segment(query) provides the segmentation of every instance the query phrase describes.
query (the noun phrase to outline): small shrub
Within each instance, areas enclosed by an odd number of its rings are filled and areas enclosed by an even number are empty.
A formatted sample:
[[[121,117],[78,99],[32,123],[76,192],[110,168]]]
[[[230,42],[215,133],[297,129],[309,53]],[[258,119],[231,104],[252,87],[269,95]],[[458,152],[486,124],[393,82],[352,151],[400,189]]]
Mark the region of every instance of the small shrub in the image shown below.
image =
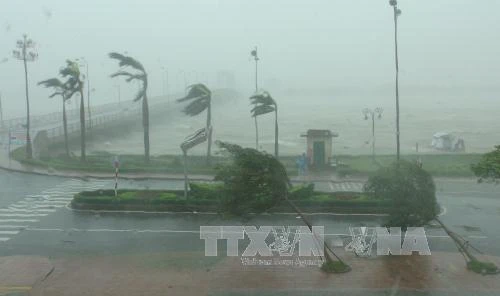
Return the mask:
[[[190,190],[190,196],[195,199],[218,200],[223,190],[223,185],[218,183],[191,183],[189,184]]]
[[[321,270],[327,273],[341,273],[348,272],[350,269],[350,267],[344,263],[340,261],[326,261],[322,264],[321,269]]]
[[[290,190],[288,196],[289,199],[294,200],[298,200],[307,199],[311,198],[314,194],[314,183],[310,183],[308,184],[293,186]]]
[[[499,273],[499,269],[498,268],[494,263],[488,262],[484,262],[476,260],[472,260],[467,263],[467,268],[477,273],[484,274],[495,274]]]

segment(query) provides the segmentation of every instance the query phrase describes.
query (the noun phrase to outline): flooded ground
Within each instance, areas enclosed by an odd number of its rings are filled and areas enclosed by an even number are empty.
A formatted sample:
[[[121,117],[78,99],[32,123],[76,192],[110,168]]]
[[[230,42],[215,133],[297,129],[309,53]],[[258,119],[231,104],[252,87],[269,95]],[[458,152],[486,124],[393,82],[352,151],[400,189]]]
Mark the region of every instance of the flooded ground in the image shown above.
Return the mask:
[[[350,90],[334,93],[330,95],[286,92],[270,92],[279,104],[280,152],[284,155],[298,154],[305,151],[305,138],[299,136],[308,129],[329,129],[338,133],[339,137],[334,139],[334,154],[371,154],[371,120],[364,120],[362,109],[380,107],[384,109],[382,118],[376,120],[376,151],[381,154],[394,154],[395,140],[395,118],[394,95],[392,88],[367,90]],[[449,132],[465,141],[466,152],[484,152],[492,150],[500,137],[498,110],[500,106],[499,92],[494,90],[474,89],[422,89],[408,90],[402,89],[401,96],[401,148],[403,153],[414,153],[417,142],[421,153],[437,152],[430,147],[433,134],[437,132]],[[213,114],[214,140],[230,141],[248,147],[255,147],[255,129],[254,122],[250,115],[250,108],[247,96],[242,96],[228,101],[218,102],[214,99]],[[151,148],[153,154],[181,154],[179,146],[185,136],[204,126],[205,122],[205,113],[193,118],[183,115],[178,104],[172,103],[171,108],[177,110],[165,115],[160,124],[151,126]],[[130,133],[126,138],[94,143],[90,149],[94,151],[105,150],[120,154],[143,152],[143,133],[139,128]],[[263,150],[274,151],[274,115],[268,114],[259,118],[260,145]],[[203,154],[206,148],[203,144],[192,150],[192,154]]]

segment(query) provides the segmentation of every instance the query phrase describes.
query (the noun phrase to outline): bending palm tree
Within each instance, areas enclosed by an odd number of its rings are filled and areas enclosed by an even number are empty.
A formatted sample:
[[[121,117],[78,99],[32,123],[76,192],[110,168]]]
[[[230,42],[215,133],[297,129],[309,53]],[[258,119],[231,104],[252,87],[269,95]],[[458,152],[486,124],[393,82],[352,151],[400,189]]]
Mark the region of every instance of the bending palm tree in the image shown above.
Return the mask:
[[[278,131],[278,107],[276,102],[267,91],[258,94],[256,94],[250,97],[251,103],[255,106],[251,111],[252,117],[256,118],[258,116],[272,112],[276,113],[275,114],[275,157],[278,158],[279,154]]]
[[[48,97],[52,98],[58,95],[61,96],[62,100],[63,125],[64,135],[65,150],[66,156],[70,157],[69,156],[68,136],[67,131],[67,121],[66,110],[65,105],[68,98],[66,97],[67,93],[65,86],[59,79],[55,78],[51,78],[40,82],[37,84],[43,86],[47,88],[53,88],[55,92]]]
[[[76,92],[80,94],[80,128],[81,140],[80,138],[81,146],[81,160],[84,161],[86,160],[85,144],[86,142],[85,138],[86,132],[84,103],[83,86],[83,82],[80,76],[80,71],[77,63],[68,59],[66,62],[67,63],[66,67],[61,69],[60,74],[64,77],[69,79],[63,84],[65,89],[66,95],[66,99],[70,99]]]
[[[191,116],[195,116],[199,114],[205,110],[207,110],[207,115],[206,126],[208,134],[207,159],[207,164],[210,164],[211,160],[212,129],[211,122],[211,91],[203,84],[200,83],[189,86],[189,90],[186,96],[177,100],[177,102],[191,101],[183,110],[184,114]]]
[[[146,162],[149,162],[150,158],[149,124],[149,109],[147,95],[148,83],[148,79],[147,74],[143,66],[140,62],[129,56],[127,56],[115,52],[109,53],[109,57],[118,61],[121,68],[130,67],[136,72],[128,72],[121,69],[115,73],[111,74],[112,78],[120,76],[126,77],[126,82],[139,81],[142,85],[135,97],[133,102],[136,102],[142,99],[142,114],[144,134],[144,142],[145,158]]]

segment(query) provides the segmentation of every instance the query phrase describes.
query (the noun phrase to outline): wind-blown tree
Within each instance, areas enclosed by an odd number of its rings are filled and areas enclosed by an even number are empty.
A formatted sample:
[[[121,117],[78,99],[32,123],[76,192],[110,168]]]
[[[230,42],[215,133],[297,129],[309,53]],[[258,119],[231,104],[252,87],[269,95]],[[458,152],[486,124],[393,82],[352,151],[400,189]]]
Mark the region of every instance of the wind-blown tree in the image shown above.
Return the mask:
[[[223,188],[221,194],[220,207],[221,213],[227,213],[238,216],[244,216],[249,213],[263,213],[282,202],[288,203],[312,232],[312,224],[305,216],[299,208],[288,198],[291,183],[285,168],[279,160],[271,155],[251,148],[243,148],[237,145],[223,142],[216,142],[219,147],[229,153],[233,161],[231,163],[222,165],[217,168],[217,173],[214,180],[223,182]],[[326,262],[324,266],[334,266],[334,272],[345,272],[351,269],[327,244],[323,244]]]
[[[66,67],[62,68],[60,71],[61,76],[68,79],[64,82],[64,86],[66,94],[66,98],[69,99],[76,93],[80,93],[80,133],[81,155],[81,161],[86,161],[86,150],[85,152],[86,139],[85,108],[84,103],[83,86],[84,86],[78,64],[76,61],[66,60]]]
[[[252,117],[256,118],[258,116],[273,112],[275,113],[275,157],[278,158],[279,154],[278,131],[278,107],[276,102],[268,92],[264,90],[264,92],[256,94],[250,97],[251,104],[255,106],[251,111]]]
[[[55,91],[48,98],[52,98],[56,96],[61,96],[62,100],[63,127],[64,133],[65,153],[69,158],[69,148],[68,141],[67,124],[66,107],[65,107],[67,99],[67,90],[64,85],[59,79],[55,78],[51,78],[40,82],[37,84],[43,86],[47,88],[51,88]]]
[[[478,178],[478,182],[484,182],[482,181],[500,183],[500,145],[496,145],[494,150],[490,152],[483,155],[479,163],[472,165],[471,169]]]
[[[188,105],[184,107],[183,112],[184,113],[189,116],[195,116],[207,110],[206,126],[208,134],[207,153],[206,160],[209,165],[211,162],[211,152],[212,136],[211,113],[211,100],[212,94],[209,88],[203,84],[199,83],[198,84],[194,84],[188,87],[188,92],[186,96],[177,100],[177,102],[184,102],[189,101]]]
[[[112,78],[122,76],[126,78],[126,82],[133,82],[138,81],[141,85],[141,86],[133,101],[136,102],[142,100],[142,118],[144,134],[144,139],[145,161],[150,162],[150,150],[149,127],[149,110],[147,93],[148,85],[148,77],[144,67],[141,63],[132,57],[123,55],[115,52],[109,53],[109,57],[118,61],[119,62],[120,70],[110,75]],[[133,70],[132,72],[122,70],[125,68],[129,68]]]

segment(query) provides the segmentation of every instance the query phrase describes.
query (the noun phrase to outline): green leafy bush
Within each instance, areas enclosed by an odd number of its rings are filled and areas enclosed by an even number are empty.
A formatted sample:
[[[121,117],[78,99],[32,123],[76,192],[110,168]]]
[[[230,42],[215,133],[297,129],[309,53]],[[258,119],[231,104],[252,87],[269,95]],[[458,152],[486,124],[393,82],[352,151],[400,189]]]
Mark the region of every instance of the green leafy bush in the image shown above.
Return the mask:
[[[484,154],[480,162],[471,166],[473,173],[479,178],[478,182],[487,181],[493,181],[500,182],[500,145],[497,146],[495,146],[495,150],[491,152]]]
[[[221,193],[223,190],[223,184],[217,183],[191,183],[189,184],[190,190],[190,196],[195,199],[217,200],[221,198]]]
[[[467,263],[467,268],[477,273],[484,274],[496,274],[500,272],[498,268],[494,263],[488,262],[484,262],[476,260],[472,260]]]
[[[389,167],[380,169],[374,176],[370,177],[364,188],[365,194],[376,200],[387,199],[391,201],[391,210],[387,226],[401,227],[405,228],[411,226],[423,226],[436,217],[439,211],[435,193],[436,189],[432,176],[415,163],[401,161],[399,167],[395,164]]]
[[[219,147],[228,152],[232,157],[233,163],[218,166],[217,174],[214,180],[224,182],[221,199],[221,211],[227,213],[237,215],[242,215],[250,212],[259,213],[263,212],[276,205],[287,196],[290,183],[287,173],[283,165],[272,155],[249,148],[243,148],[237,145],[226,143],[218,142]]]
[[[314,194],[314,183],[308,183],[310,184],[306,184],[295,186],[293,186],[290,190],[288,196],[289,199],[294,200],[298,200],[307,199],[311,198]]]
[[[321,269],[321,270],[327,273],[342,273],[350,271],[350,267],[344,263],[340,261],[326,261],[322,264]]]

